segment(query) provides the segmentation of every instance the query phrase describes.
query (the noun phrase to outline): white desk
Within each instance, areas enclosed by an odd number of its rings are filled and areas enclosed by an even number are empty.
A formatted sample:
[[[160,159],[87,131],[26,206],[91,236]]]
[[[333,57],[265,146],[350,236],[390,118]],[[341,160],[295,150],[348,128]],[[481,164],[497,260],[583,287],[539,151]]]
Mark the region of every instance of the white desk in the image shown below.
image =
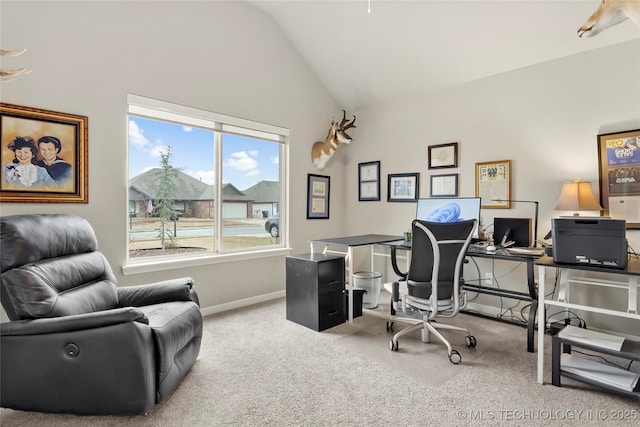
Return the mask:
[[[360,246],[371,246],[371,263],[372,269],[374,264],[374,253],[375,245],[394,241],[403,240],[402,236],[371,234],[366,235],[361,235],[345,237],[320,239],[310,240],[310,250],[313,254],[316,245],[324,245],[322,252],[324,254],[340,254],[345,255],[345,265],[348,272],[348,286],[347,286],[349,298],[348,311],[348,322],[353,321],[353,303],[354,299],[353,294],[353,248]],[[335,246],[346,247],[348,251],[344,252],[329,250],[329,246]]]
[[[638,314],[638,277],[640,277],[640,260],[634,259],[629,260],[627,269],[602,268],[594,266],[580,265],[556,264],[551,257],[546,256],[534,261],[538,268],[539,287],[538,292],[538,348],[537,379],[538,383],[543,384],[544,353],[544,332],[546,320],[545,304],[627,318],[640,320],[640,314]],[[628,291],[628,302],[626,311],[606,309],[598,307],[571,303],[570,298],[570,283],[577,283],[589,285],[610,287]],[[559,270],[560,276],[558,299],[545,300],[545,281],[547,268],[554,268]],[[580,271],[587,271],[628,276],[626,282],[601,279],[597,279],[576,275]]]

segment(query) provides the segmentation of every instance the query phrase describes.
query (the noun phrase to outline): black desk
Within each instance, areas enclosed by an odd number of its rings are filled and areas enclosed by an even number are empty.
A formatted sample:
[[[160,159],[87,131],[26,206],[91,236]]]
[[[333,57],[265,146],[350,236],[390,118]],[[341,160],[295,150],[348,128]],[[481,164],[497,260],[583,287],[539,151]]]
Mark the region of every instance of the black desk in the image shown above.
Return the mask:
[[[345,255],[345,260],[346,268],[349,272],[347,289],[348,291],[349,301],[354,301],[353,288],[353,252],[351,248],[361,246],[371,246],[372,268],[373,266],[374,245],[383,244],[388,242],[397,241],[402,238],[401,236],[372,234],[366,235],[361,235],[345,237],[316,239],[310,241],[310,252],[314,254],[316,245],[324,245],[322,252],[324,254],[340,254]],[[347,252],[329,251],[328,246],[341,246],[347,248]],[[348,310],[348,314],[347,318],[349,322],[353,321],[353,304],[349,302]]]
[[[528,292],[523,292],[501,289],[477,284],[463,283],[463,289],[474,292],[530,302],[531,306],[527,321],[527,352],[534,352],[534,342],[535,322],[538,310],[538,296],[534,273],[534,263],[541,255],[521,253],[513,253],[503,249],[499,249],[494,253],[487,253],[484,248],[474,246],[470,246],[467,251],[466,255],[470,257],[517,262],[526,262]],[[391,258],[392,266],[397,275],[403,276],[397,265],[396,256],[397,249],[410,250],[412,245],[406,244],[402,241],[383,243],[391,247]]]

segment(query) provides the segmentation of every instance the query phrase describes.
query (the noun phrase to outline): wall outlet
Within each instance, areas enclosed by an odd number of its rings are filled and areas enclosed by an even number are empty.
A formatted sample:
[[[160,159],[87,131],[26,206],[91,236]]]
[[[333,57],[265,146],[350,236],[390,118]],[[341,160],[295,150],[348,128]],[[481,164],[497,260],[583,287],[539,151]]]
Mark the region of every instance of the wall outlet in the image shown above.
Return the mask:
[[[483,282],[484,285],[493,285],[493,274],[491,273],[485,273],[484,279]]]

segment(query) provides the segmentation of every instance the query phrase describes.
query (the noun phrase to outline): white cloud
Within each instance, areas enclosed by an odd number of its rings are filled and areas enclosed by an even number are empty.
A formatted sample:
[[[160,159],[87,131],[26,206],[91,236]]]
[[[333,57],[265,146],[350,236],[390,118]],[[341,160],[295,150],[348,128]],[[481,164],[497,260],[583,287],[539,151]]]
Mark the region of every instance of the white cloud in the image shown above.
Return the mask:
[[[255,176],[260,174],[260,171],[258,169],[254,169],[245,174],[244,176]]]
[[[247,153],[252,157],[258,157],[259,153],[259,151],[257,150],[252,150]]]
[[[277,155],[271,157],[271,163],[274,164],[279,164],[279,156]]]
[[[215,171],[211,170],[200,170],[198,171],[193,171],[185,172],[189,175],[207,184],[212,185],[215,183]]]
[[[129,143],[134,145],[136,147],[141,150],[145,150],[152,145],[149,141],[144,135],[144,131],[139,127],[135,121],[129,119]]]
[[[169,148],[168,146],[158,144],[154,146],[148,150],[151,156],[155,158],[160,158],[162,154],[166,153]]]
[[[182,127],[183,131],[187,132],[191,132],[193,129],[193,128],[189,126],[185,126],[183,125]]]
[[[247,152],[243,151],[231,153],[231,157],[225,160],[225,166],[241,171],[251,171],[257,168],[258,164],[256,160],[250,156]]]

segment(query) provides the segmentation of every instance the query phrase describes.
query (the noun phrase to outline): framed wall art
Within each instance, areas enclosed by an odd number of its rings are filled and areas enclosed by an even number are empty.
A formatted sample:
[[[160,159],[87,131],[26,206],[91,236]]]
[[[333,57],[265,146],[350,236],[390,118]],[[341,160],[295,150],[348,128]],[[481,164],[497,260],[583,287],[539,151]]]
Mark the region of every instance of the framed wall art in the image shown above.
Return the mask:
[[[430,197],[458,197],[458,174],[443,174],[441,175],[431,175],[430,180]]]
[[[0,103],[0,154],[3,174],[0,178],[0,202],[43,203],[88,203],[88,118],[83,116],[15,105]]]
[[[402,174],[388,174],[388,193],[387,202],[416,202],[419,196],[419,173],[406,173]]]
[[[308,190],[307,213],[307,219],[329,219],[330,184],[330,177],[320,175],[308,174]]]
[[[476,163],[476,189],[475,193],[476,197],[481,197],[481,208],[486,208],[507,209],[511,208],[511,160],[496,161]]]
[[[358,180],[359,186],[358,191],[359,197],[359,201],[380,201],[380,161],[375,161],[373,162],[359,163],[358,168]]]
[[[452,143],[428,146],[428,169],[454,168],[458,166],[458,145],[457,141]]]
[[[598,135],[598,151],[600,204],[604,210],[604,215],[616,219],[624,219],[628,229],[640,229],[640,129],[628,131]]]

